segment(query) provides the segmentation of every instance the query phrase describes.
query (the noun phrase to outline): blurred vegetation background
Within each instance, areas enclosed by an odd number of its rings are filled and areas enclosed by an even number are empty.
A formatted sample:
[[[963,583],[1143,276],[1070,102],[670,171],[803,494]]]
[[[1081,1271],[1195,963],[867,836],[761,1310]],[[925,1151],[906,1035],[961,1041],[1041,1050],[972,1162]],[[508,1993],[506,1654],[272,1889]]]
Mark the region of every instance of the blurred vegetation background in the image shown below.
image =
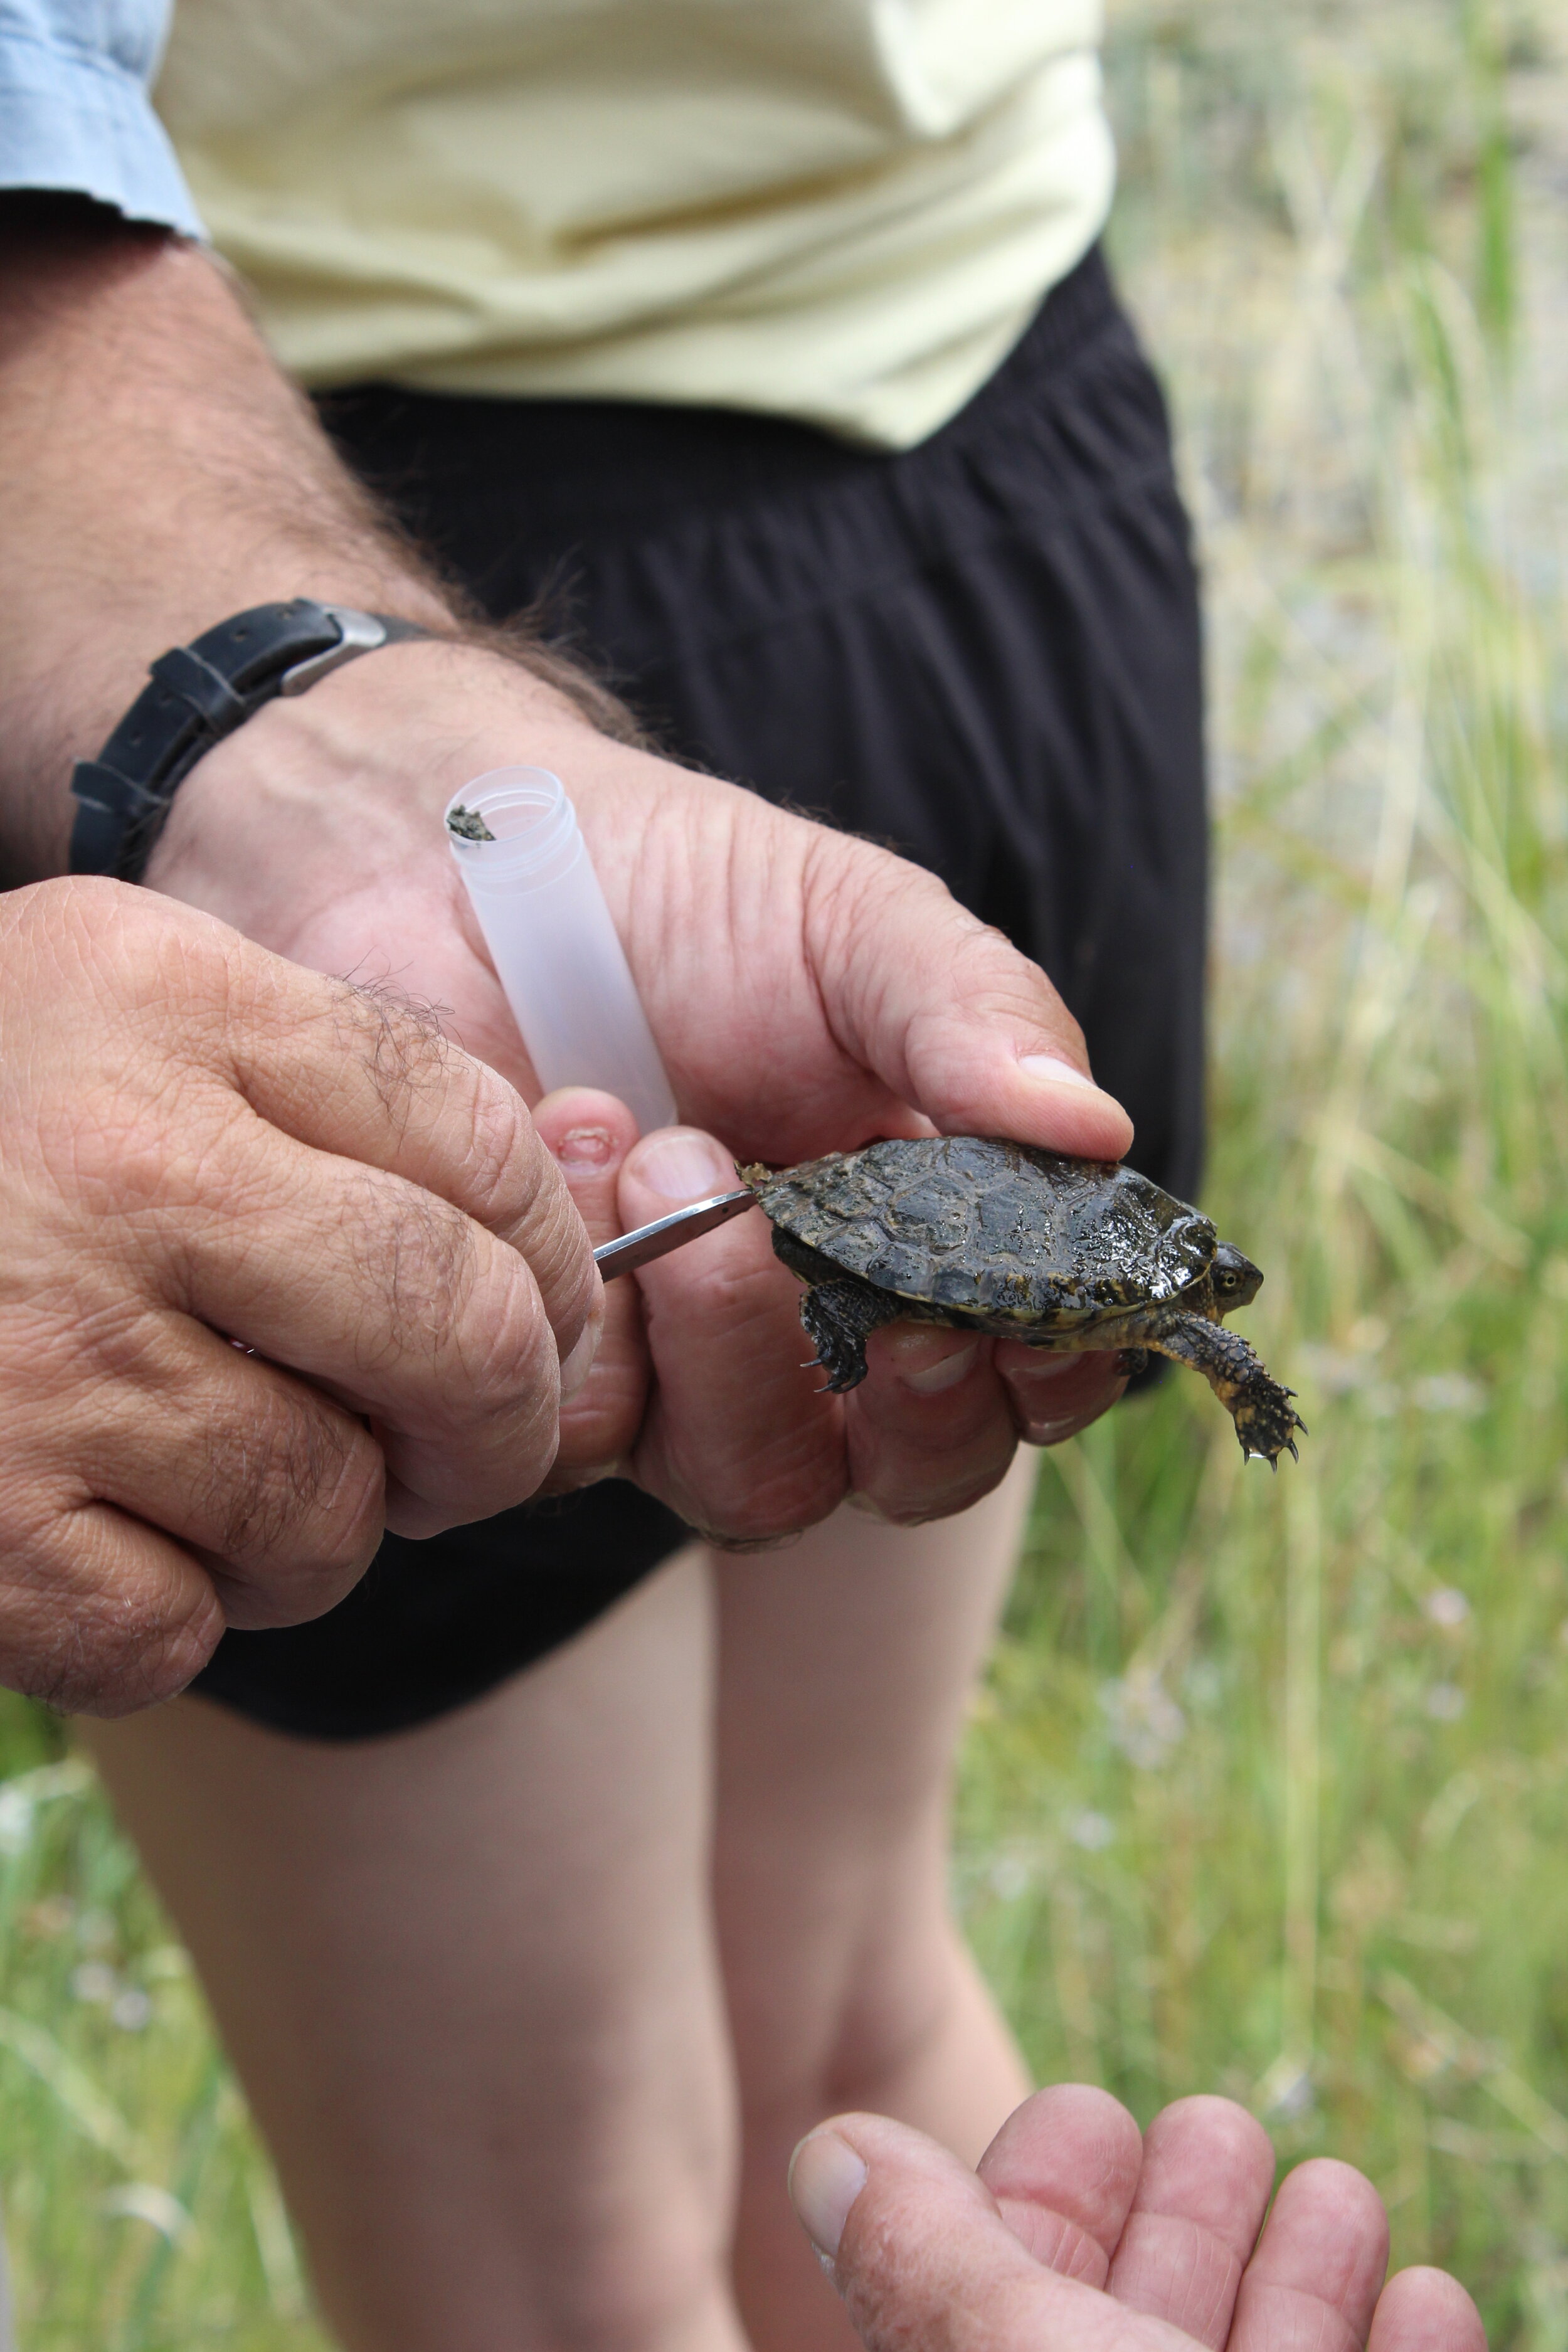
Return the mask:
[[[1041,2074],[1103,2081],[1143,2116],[1189,2089],[1223,2088],[1264,2116],[1284,2158],[1330,2152],[1366,2168],[1391,2203],[1395,2260],[1452,2266],[1481,2301],[1495,2345],[1568,2352],[1568,704],[1561,536],[1568,509],[1568,9],[1546,0],[1112,0],[1109,70],[1123,166],[1112,244],[1126,290],[1166,373],[1206,569],[1219,854],[1211,1210],[1269,1274],[1247,1329],[1300,1394],[1311,1440],[1277,1479],[1248,1466],[1199,1385],[1180,1378],[1046,1460],[1029,1550],[963,1761],[959,1894],[975,1943]],[[0,2180],[25,2352],[321,2352],[285,2218],[179,1948],[59,1727],[19,1701],[0,1699]]]
[[[1311,1439],[1276,1480],[1247,1465],[1198,1385],[1182,1379],[1047,1460],[1032,1544],[966,1762],[962,1888],[978,1945],[1042,2072],[1100,2079],[1143,2116],[1174,2094],[1223,2087],[1265,2117],[1285,2158],[1331,2152],[1368,2169],[1391,2203],[1395,2260],[1452,2266],[1481,2301],[1495,2343],[1554,2352],[1568,2342],[1568,1496],[1563,1448],[1568,1293],[1568,841],[1562,551],[1568,383],[1568,11],[1470,0],[1381,0],[1379,6],[1126,4],[1113,13],[1112,86],[1125,173],[1113,238],[1128,291],[1167,373],[1206,566],[1220,880],[1215,978],[1213,1213],[1268,1272],[1248,1330],[1300,1395]]]

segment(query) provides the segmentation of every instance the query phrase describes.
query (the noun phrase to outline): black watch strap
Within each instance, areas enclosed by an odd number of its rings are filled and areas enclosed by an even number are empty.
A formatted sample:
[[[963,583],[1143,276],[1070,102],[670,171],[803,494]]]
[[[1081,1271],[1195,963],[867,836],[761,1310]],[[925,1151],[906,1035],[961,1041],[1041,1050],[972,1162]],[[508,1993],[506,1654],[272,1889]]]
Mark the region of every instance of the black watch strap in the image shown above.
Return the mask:
[[[391,642],[428,637],[433,632],[409,621],[300,598],[243,611],[151,664],[151,682],[119,722],[96,760],[77,762],[70,785],[78,804],[70,843],[70,872],[107,874],[132,883],[141,879],[177,786],[205,753],[275,697],[299,694],[336,667]]]

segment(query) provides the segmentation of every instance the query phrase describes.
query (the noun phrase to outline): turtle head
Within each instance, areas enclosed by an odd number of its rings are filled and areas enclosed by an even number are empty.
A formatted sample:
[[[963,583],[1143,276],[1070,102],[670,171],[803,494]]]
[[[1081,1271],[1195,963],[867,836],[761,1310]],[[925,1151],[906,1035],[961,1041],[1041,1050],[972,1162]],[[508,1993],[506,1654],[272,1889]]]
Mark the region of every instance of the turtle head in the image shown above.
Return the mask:
[[[1264,1279],[1262,1273],[1246,1255],[1233,1245],[1221,1242],[1215,1247],[1210,1269],[1210,1279],[1215,1302],[1222,1315],[1247,1305],[1256,1296]]]

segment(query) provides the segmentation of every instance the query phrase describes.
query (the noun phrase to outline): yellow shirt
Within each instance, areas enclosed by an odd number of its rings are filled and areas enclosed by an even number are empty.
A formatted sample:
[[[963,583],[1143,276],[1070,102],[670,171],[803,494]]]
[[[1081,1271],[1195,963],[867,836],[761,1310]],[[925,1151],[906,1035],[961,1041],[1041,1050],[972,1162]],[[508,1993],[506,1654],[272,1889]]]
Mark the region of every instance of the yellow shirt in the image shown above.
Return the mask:
[[[711,404],[792,415],[872,443],[909,446],[946,421],[996,367],[1047,289],[1083,255],[1105,220],[1114,173],[1098,68],[1100,0],[180,0],[156,100],[216,243],[256,289],[267,333],[284,364],[316,386],[376,377],[437,391]]]

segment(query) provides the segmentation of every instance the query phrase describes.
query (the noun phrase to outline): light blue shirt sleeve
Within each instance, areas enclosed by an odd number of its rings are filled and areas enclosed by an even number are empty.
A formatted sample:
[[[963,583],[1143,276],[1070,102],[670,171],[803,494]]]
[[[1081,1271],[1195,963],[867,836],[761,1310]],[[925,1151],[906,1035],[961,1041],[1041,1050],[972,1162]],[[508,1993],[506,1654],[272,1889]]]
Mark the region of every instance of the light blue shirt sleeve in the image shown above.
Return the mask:
[[[0,187],[79,194],[117,208],[130,219],[159,224],[197,237],[205,234],[184,175],[149,97],[169,22],[172,0],[0,0]]]

